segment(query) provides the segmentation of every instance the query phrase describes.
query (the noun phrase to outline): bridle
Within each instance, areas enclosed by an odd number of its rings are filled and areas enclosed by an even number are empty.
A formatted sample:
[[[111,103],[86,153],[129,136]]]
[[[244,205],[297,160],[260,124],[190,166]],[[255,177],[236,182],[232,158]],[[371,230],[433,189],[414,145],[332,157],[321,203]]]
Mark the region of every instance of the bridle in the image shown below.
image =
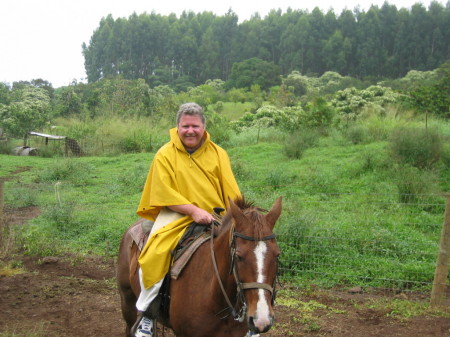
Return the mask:
[[[250,289],[261,289],[269,291],[271,294],[272,305],[275,300],[276,291],[275,289],[277,277],[274,278],[274,283],[271,285],[259,282],[252,282],[244,283],[240,281],[235,262],[236,254],[236,238],[238,237],[244,240],[256,242],[272,240],[276,238],[276,233],[260,238],[251,237],[235,231],[234,224],[230,230],[230,243],[229,243],[231,259],[230,274],[233,273],[237,288],[237,298],[235,306],[232,304],[225,290],[221,279],[219,273],[216,261],[214,249],[214,236],[212,233],[210,238],[211,248],[211,256],[214,269],[220,288],[227,303],[228,307],[221,311],[229,310],[233,318],[241,323],[245,318],[247,310],[247,305],[244,294],[244,291]],[[241,304],[240,310],[235,309],[239,306],[238,300]],[[220,225],[218,222],[214,221],[214,225]],[[277,261],[277,269],[278,267],[278,259]],[[225,315],[224,319],[229,315]],[[276,269],[276,276],[278,272]]]

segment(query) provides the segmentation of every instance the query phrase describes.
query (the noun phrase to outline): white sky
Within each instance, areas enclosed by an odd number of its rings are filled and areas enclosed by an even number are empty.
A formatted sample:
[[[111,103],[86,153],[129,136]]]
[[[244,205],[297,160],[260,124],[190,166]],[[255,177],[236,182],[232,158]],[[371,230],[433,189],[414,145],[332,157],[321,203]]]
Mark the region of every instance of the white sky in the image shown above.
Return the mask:
[[[282,9],[284,13],[287,8],[307,10],[311,11],[314,7],[318,7],[324,12],[332,8],[338,16],[344,8],[352,10],[358,6],[362,10],[367,10],[371,4],[382,6],[385,0],[326,0],[308,1],[306,5],[297,0],[231,0],[225,1],[201,0],[86,0],[0,0],[0,82],[11,84],[15,81],[28,81],[41,78],[50,82],[55,88],[70,84],[74,79],[80,82],[85,82],[84,60],[81,46],[84,41],[87,45],[93,32],[97,28],[102,17],[112,14],[113,18],[123,17],[128,18],[134,11],[138,14],[155,12],[164,16],[174,12],[178,17],[184,9],[196,12],[211,11],[218,15],[223,15],[231,8],[238,16],[241,22],[248,19],[257,11],[263,19],[271,9]],[[432,0],[389,0],[388,4],[394,4],[399,8],[409,8],[416,3],[422,3],[426,8]],[[439,0],[444,5],[446,0]]]

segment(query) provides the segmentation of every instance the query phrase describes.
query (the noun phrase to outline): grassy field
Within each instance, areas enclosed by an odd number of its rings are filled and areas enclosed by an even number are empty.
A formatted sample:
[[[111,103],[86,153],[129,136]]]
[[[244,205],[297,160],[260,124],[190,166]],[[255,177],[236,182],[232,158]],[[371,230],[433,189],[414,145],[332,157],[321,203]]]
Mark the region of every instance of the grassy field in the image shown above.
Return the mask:
[[[354,142],[348,131],[331,130],[321,137],[298,158],[290,158],[286,154],[287,136],[273,130],[253,130],[231,137],[228,148],[234,171],[243,194],[259,206],[268,209],[279,195],[283,196],[283,212],[276,229],[282,251],[282,271],[285,278],[297,283],[312,283],[327,287],[356,284],[380,288],[429,289],[433,277],[444,210],[445,200],[440,194],[450,191],[450,174],[447,148],[443,148],[443,157],[430,168],[422,169],[400,162],[393,157],[389,135],[393,126],[383,126],[385,131],[372,132],[373,123],[361,126],[367,141]],[[152,152],[102,157],[61,158],[23,157],[0,155],[0,177],[13,177],[5,182],[4,195],[6,207],[39,206],[43,213],[28,226],[21,228],[17,244],[30,254],[53,255],[68,251],[80,254],[97,254],[116,257],[121,235],[126,228],[138,219],[135,212],[146,175],[153,156]],[[448,125],[441,125],[441,134],[449,140]]]

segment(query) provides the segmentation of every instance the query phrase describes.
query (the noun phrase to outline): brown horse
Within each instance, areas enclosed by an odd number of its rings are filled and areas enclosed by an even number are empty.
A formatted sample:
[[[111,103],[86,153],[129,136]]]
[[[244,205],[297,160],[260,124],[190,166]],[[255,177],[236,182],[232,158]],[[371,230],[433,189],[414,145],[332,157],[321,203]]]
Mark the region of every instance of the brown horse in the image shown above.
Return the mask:
[[[275,202],[270,211],[266,214],[243,199],[232,201],[215,238],[211,237],[210,244],[206,243],[200,246],[178,278],[170,281],[170,299],[169,324],[177,337],[243,337],[249,329],[256,333],[268,332],[274,321],[273,303],[274,299],[278,257],[280,253],[273,229],[281,213],[281,196]],[[117,276],[123,315],[126,322],[126,336],[130,336],[130,330],[136,319],[137,314],[135,305],[139,290],[137,268],[129,265],[137,258],[137,248],[126,232],[122,240],[119,253]]]

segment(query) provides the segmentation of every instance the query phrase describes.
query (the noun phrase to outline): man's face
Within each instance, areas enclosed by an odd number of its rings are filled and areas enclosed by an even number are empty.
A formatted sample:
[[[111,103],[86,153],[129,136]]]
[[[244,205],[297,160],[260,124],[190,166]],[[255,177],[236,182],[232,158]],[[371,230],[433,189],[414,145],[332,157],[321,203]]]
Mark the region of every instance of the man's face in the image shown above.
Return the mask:
[[[205,127],[199,115],[182,115],[178,124],[178,134],[184,146],[187,151],[193,151],[197,149],[201,146],[202,138],[205,131]]]

